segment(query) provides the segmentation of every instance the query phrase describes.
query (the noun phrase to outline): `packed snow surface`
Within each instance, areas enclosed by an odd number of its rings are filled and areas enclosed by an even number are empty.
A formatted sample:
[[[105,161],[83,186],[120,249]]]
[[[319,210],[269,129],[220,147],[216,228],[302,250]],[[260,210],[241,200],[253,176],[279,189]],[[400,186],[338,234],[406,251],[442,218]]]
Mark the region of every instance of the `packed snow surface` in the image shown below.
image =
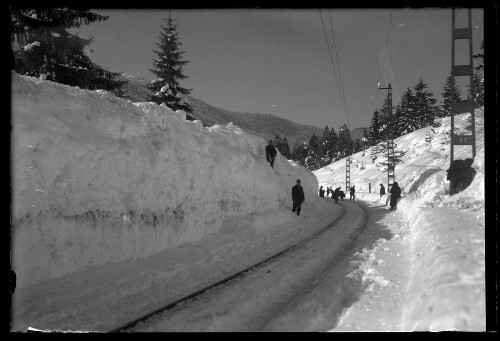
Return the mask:
[[[281,223],[291,219],[287,213],[291,204],[291,188],[300,178],[308,205],[316,205],[317,180],[309,170],[278,155],[274,171],[265,158],[265,140],[246,133],[234,125],[203,127],[199,121],[186,121],[184,113],[151,103],[133,103],[113,96],[102,90],[91,91],[13,74],[12,85],[12,113],[13,243],[13,265],[18,277],[18,288],[65,275],[80,269],[146,257],[184,243],[196,241],[225,227],[229,230],[238,228],[241,223],[261,213],[274,222]]]
[[[441,127],[421,129],[394,140],[398,148],[407,152],[396,169],[396,178],[404,192],[395,212],[388,210],[388,195],[380,197],[377,185],[387,182],[386,174],[369,158],[370,150],[354,154],[350,178],[358,190],[356,200],[337,203],[317,197],[318,186],[345,187],[345,160],[340,160],[313,173],[279,154],[273,170],[265,159],[265,141],[232,125],[204,128],[200,122],[185,121],[185,113],[151,103],[132,103],[102,91],[88,91],[12,73],[12,267],[19,277],[12,305],[12,330],[26,331],[28,327],[50,330],[106,331],[115,328],[271,256],[337,221],[336,225],[308,246],[248,275],[233,286],[228,284],[190,303],[182,304],[169,321],[163,314],[136,327],[136,331],[221,331],[225,330],[322,331],[485,330],[484,193],[484,173],[483,110],[476,110],[477,151],[473,166],[477,172],[472,184],[462,192],[449,197],[445,171],[449,166],[449,118],[443,118]],[[302,179],[306,200],[300,217],[292,214],[290,192],[297,178]],[[457,129],[467,129],[470,114],[456,115]],[[455,149],[455,158],[472,157],[470,145]]]

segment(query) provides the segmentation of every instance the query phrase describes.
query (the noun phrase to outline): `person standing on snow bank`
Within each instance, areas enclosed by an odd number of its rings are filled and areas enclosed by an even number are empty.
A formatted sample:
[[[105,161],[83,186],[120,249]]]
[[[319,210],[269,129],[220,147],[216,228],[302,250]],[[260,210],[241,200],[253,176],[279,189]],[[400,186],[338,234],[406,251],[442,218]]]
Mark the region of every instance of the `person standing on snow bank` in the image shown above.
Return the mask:
[[[380,198],[384,195],[386,194],[385,188],[382,183],[381,185],[380,183]]]
[[[348,200],[355,200],[355,185],[353,185],[350,189],[350,199]]]
[[[401,188],[399,187],[397,182],[393,182],[395,183],[392,186],[390,191],[391,195],[390,203],[391,211],[394,209],[392,208],[396,209],[397,203],[397,199],[401,197]]]
[[[274,147],[273,142],[274,141],[270,140],[269,139],[268,144],[266,147],[266,158],[267,160],[270,164],[272,168],[273,168],[275,158],[277,154],[276,148]]]
[[[298,178],[296,185],[292,187],[292,197],[293,205],[292,212],[297,212],[297,216],[301,215],[300,214],[301,209],[301,205],[305,200],[303,189],[301,185],[300,186],[301,182]]]

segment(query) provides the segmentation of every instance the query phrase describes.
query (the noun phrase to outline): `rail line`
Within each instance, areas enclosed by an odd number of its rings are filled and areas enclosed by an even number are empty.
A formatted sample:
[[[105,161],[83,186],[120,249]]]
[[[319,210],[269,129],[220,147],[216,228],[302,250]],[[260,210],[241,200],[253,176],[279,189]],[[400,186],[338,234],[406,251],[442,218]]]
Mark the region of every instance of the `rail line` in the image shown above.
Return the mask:
[[[108,333],[112,333],[123,332],[134,327],[138,324],[157,314],[167,311],[173,308],[178,304],[182,302],[193,298],[204,293],[205,292],[220,285],[230,281],[242,275],[248,271],[256,268],[279,257],[292,250],[300,247],[309,241],[321,235],[333,227],[338,221],[344,217],[346,210],[342,207],[342,213],[332,222],[325,227],[309,236],[269,257],[268,257],[233,274],[185,296],[163,306],[153,311],[139,317],[107,332]]]

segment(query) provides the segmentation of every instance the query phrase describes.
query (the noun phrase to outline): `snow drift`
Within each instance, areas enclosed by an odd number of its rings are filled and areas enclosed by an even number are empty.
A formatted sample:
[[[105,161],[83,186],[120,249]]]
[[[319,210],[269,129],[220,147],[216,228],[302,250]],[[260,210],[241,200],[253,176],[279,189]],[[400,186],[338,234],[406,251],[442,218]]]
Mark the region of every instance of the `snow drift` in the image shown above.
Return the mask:
[[[405,153],[402,163],[396,166],[396,180],[404,191],[397,207],[408,223],[411,268],[401,320],[402,330],[485,330],[485,280],[484,171],[485,164],[484,147],[484,107],[475,110],[476,120],[476,155],[472,166],[476,172],[473,182],[463,191],[450,197],[446,171],[450,164],[450,117],[442,118],[440,128],[427,127],[402,136],[394,140],[397,148]],[[376,164],[386,156],[382,155],[371,161],[371,148],[355,154],[350,168],[351,183],[356,185],[359,199],[373,200],[379,192],[379,183],[387,185],[387,172]],[[314,172],[321,186],[332,187],[345,186],[345,158]],[[470,128],[470,114],[455,115],[455,126],[458,133]],[[472,158],[472,146],[455,146],[454,159]],[[389,199],[387,195],[379,200],[388,204]]]
[[[204,128],[199,121],[185,121],[185,113],[151,103],[134,103],[116,97],[102,90],[90,91],[12,73],[12,80],[12,247],[12,269],[16,271],[20,288],[64,275],[83,268],[145,257],[189,241],[196,241],[223,228],[238,228],[238,220],[263,213],[281,223],[293,217],[286,210],[291,209],[291,188],[301,178],[306,198],[305,208],[316,203],[318,182],[315,176],[307,169],[278,155],[274,171],[265,159],[265,140],[249,134],[232,125]]]

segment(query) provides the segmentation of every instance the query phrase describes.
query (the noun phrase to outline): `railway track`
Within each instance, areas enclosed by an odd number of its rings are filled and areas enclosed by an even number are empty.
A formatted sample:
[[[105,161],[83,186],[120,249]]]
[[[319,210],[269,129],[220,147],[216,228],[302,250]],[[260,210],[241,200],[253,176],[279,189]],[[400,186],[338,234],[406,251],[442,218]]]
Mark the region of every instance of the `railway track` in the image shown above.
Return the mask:
[[[332,229],[346,216],[346,208],[344,206],[341,215],[328,225],[322,229],[301,240],[299,242],[287,247],[271,256],[266,258],[231,275],[206,286],[205,287],[165,305],[160,308],[143,315],[135,319],[113,329],[108,331],[109,333],[124,332],[132,330],[138,325],[148,320],[153,317],[167,312],[183,302],[192,300],[202,296],[206,292],[224,284],[228,283],[239,278],[245,277],[246,273],[249,273],[275,261],[289,253],[301,248],[309,242],[314,240]]]

